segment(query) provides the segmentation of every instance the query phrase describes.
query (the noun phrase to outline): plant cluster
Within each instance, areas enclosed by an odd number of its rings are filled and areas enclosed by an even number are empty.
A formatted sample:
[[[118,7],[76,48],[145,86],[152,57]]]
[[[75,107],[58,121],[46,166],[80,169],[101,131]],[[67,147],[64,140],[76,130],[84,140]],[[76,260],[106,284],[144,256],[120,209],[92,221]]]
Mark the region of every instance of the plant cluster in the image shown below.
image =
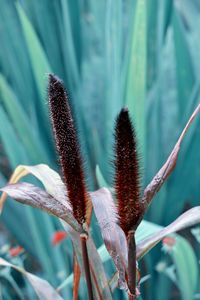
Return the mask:
[[[142,193],[140,186],[140,177],[136,138],[136,134],[127,108],[123,108],[116,119],[115,130],[115,157],[114,161],[115,173],[114,185],[112,189],[102,188],[94,192],[88,192],[84,173],[83,164],[75,126],[70,107],[68,96],[61,80],[50,73],[48,91],[50,116],[58,154],[62,171],[62,181],[59,174],[43,164],[32,166],[21,165],[16,168],[8,184],[2,188],[1,206],[2,208],[7,195],[21,203],[41,209],[59,218],[72,242],[74,251],[76,271],[74,275],[74,297],[77,297],[80,275],[84,273],[87,286],[88,299],[112,299],[114,289],[118,287],[126,291],[130,300],[135,300],[140,293],[140,274],[137,262],[163,238],[179,230],[200,222],[200,207],[194,207],[186,212],[168,226],[136,244],[135,235],[136,231],[143,218],[146,211],[153,198],[175,167],[182,140],[191,123],[200,109],[200,104],[195,110],[185,127],[166,162]],[[112,258],[116,268],[116,273],[108,280],[100,257],[90,233],[90,223],[93,210],[96,216],[106,248]],[[44,279],[41,287],[41,279],[37,278],[33,279],[33,275],[22,270],[15,266],[18,270],[22,272],[35,287],[38,295],[47,299],[61,299],[61,297]],[[31,173],[43,183],[45,190],[26,182],[18,182],[21,178]],[[0,264],[10,266],[5,260],[1,259]]]

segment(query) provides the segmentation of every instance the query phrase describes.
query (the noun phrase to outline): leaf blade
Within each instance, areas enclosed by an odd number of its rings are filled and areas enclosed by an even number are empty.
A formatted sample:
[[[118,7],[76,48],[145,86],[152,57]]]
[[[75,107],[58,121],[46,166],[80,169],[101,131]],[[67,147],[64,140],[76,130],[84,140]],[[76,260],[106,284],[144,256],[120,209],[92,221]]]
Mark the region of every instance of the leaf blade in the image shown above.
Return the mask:
[[[200,110],[200,104],[199,104],[194,111],[183,130],[178,140],[169,156],[167,160],[145,189],[144,192],[143,196],[142,201],[144,205],[144,212],[145,212],[156,193],[159,191],[165,181],[169,176],[175,168],[179,153],[181,144],[186,133],[194,119],[196,117]]]
[[[23,182],[21,183],[13,184],[9,184],[4,187],[0,189],[0,191],[4,192],[10,196],[10,197],[23,204],[26,204],[33,207],[38,208],[45,211],[50,214],[52,214],[62,219],[72,226],[76,231],[80,231],[81,233],[81,229],[72,214],[72,211],[65,205],[56,198],[53,197],[45,191],[33,185],[33,184]]]
[[[0,265],[6,267],[10,267],[18,271],[24,275],[28,280],[34,289],[39,299],[41,300],[45,299],[46,300],[63,300],[63,299],[46,280],[40,278],[26,271],[22,268],[12,264],[2,258],[0,258]]]
[[[198,206],[191,209],[184,213],[176,219],[176,220],[166,227],[160,230],[146,238],[142,241],[137,244],[137,259],[140,259],[157,244],[166,236],[170,234],[194,225],[198,223],[200,223],[200,206]]]

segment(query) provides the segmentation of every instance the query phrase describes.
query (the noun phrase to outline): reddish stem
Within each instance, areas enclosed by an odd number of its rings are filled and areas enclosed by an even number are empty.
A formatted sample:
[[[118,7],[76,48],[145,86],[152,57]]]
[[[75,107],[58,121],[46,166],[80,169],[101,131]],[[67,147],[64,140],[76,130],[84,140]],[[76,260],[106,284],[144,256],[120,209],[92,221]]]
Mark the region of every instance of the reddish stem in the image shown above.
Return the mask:
[[[89,262],[88,254],[86,242],[87,238],[86,234],[82,234],[80,235],[81,245],[82,250],[83,262],[84,268],[86,281],[88,293],[88,299],[90,300],[94,300],[92,288],[92,284],[90,271]]]
[[[135,232],[133,231],[129,231],[127,239],[128,245],[128,278],[129,296],[129,300],[135,300],[136,298],[136,249],[135,236]]]

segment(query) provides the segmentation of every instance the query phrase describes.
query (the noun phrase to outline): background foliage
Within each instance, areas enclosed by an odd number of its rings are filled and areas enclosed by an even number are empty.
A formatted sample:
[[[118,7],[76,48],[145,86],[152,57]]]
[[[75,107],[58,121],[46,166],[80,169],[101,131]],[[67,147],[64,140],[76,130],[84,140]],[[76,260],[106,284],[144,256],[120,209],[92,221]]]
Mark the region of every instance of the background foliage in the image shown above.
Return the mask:
[[[147,183],[164,162],[170,152],[186,121],[199,101],[200,84],[199,71],[199,63],[200,43],[199,39],[200,5],[198,0],[189,1],[185,0],[136,0],[107,0],[100,1],[80,0],[72,1],[62,0],[54,1],[0,0],[0,138],[1,142],[0,153],[0,180],[3,185],[17,164],[29,164],[46,163],[57,170],[57,159],[51,135],[46,97],[47,83],[47,72],[53,72],[63,79],[70,92],[71,100],[79,129],[88,177],[88,185],[92,190],[98,186],[95,170],[97,163],[107,183],[112,184],[112,140],[114,120],[121,107],[125,105],[129,107],[137,130],[142,170],[143,185]],[[72,272],[71,244],[67,240],[57,247],[52,247],[51,241],[53,234],[60,226],[55,219],[28,207],[23,207],[8,200],[0,222],[5,225],[18,243],[23,246],[36,263],[38,272],[56,287]],[[150,274],[150,278],[142,286],[145,299],[191,299],[198,298],[199,267],[197,263],[199,256],[199,246],[190,232],[182,232],[187,239],[182,239],[176,244],[176,251],[166,254],[157,247],[141,264],[142,276]],[[199,203],[200,163],[200,131],[198,118],[193,125],[185,139],[176,170],[164,186],[155,200],[146,217],[150,221],[163,225],[167,225],[188,207]],[[20,283],[9,274],[6,282],[19,292]],[[97,246],[101,246],[101,238],[94,221],[93,230]],[[26,254],[18,263],[26,263],[29,270],[35,271]],[[71,285],[67,284],[62,291],[66,299],[71,295]],[[12,293],[2,287],[2,292],[6,300],[12,298]],[[117,300],[124,297],[119,290],[115,295]],[[80,296],[84,297],[84,285],[81,285]],[[23,282],[27,293],[31,298],[31,293]],[[113,268],[108,262],[106,267],[108,271]],[[150,231],[150,225],[145,227],[146,233]],[[189,270],[198,270],[191,276]],[[192,242],[193,248],[187,243]]]

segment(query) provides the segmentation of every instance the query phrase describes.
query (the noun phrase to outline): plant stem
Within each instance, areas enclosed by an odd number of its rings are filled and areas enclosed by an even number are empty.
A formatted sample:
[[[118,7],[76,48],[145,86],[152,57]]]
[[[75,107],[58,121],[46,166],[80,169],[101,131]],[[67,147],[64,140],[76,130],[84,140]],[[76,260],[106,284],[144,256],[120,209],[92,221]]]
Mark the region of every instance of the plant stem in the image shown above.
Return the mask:
[[[135,233],[134,231],[130,231],[128,234],[128,239],[127,237],[128,245],[128,285],[130,294],[129,295],[129,300],[135,300],[136,298],[136,250],[135,237]]]
[[[88,293],[88,299],[90,300],[94,300],[92,288],[91,274],[90,273],[89,261],[87,247],[86,243],[87,239],[87,235],[86,234],[82,234],[80,235],[81,245],[82,250],[83,262],[84,268],[86,281]]]

